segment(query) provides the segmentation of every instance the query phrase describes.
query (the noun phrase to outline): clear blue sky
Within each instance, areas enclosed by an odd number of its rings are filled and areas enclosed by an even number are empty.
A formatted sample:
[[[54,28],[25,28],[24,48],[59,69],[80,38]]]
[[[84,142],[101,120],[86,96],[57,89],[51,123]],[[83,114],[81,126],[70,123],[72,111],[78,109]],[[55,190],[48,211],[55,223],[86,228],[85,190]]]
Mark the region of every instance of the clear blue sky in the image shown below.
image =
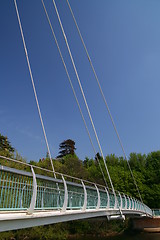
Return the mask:
[[[160,28],[160,0],[154,0],[91,0],[69,0],[74,12],[104,92],[127,154],[134,152],[146,153],[160,149]],[[17,0],[35,83],[50,147],[53,158],[58,155],[59,143],[66,139],[71,138],[76,142],[77,154],[82,160],[86,156],[95,157],[73,95],[58,52],[43,10],[41,1],[35,0],[22,1]],[[0,131],[3,135],[7,135],[12,144],[22,156],[30,160],[38,160],[46,155],[46,148],[35,102],[21,38],[13,0],[0,1],[0,123]],[[119,156],[122,152],[119,145],[93,75],[65,0],[56,1],[71,49],[94,121],[104,154],[114,153]],[[94,136],[76,80],[56,16],[52,1],[46,0],[45,3],[69,71],[93,138]],[[95,139],[94,140],[97,152],[99,151]]]

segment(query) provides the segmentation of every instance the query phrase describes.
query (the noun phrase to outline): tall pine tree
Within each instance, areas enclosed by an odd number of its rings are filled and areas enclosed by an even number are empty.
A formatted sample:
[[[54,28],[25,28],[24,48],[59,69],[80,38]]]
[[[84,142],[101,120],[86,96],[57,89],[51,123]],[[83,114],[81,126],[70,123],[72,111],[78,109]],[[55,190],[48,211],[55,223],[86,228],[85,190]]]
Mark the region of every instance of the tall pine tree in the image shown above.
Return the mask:
[[[75,146],[75,142],[73,140],[69,139],[66,140],[61,143],[60,142],[59,149],[60,149],[59,154],[57,157],[57,158],[61,158],[65,156],[70,154],[73,155],[75,154],[75,150],[76,150]]]

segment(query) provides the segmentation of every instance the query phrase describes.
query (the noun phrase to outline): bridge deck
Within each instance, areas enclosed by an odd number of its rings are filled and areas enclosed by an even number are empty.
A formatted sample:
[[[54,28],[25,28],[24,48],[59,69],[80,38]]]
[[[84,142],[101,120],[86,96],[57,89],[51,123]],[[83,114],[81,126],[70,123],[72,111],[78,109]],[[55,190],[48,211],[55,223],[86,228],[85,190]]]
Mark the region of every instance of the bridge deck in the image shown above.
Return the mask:
[[[35,212],[31,214],[27,214],[27,213],[23,211],[16,212],[10,211],[12,212],[7,212],[5,211],[0,213],[0,232],[6,231],[8,230],[19,229],[36,226],[51,224],[61,222],[91,218],[100,217],[105,217],[109,220],[113,218],[114,219],[123,219],[123,218],[120,214],[119,209],[98,209],[100,210],[93,209],[89,209],[85,211],[79,210],[68,210],[65,212],[59,210],[55,211],[52,210],[48,211],[35,211]],[[143,212],[136,211],[130,210],[123,210],[122,213],[124,215],[133,216],[131,217],[138,216],[142,216]]]

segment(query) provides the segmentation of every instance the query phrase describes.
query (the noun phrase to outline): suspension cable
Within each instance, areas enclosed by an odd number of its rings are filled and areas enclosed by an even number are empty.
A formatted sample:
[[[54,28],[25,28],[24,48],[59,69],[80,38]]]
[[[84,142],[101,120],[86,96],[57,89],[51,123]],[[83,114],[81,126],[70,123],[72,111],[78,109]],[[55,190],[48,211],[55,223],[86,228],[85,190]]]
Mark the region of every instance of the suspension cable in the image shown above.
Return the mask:
[[[104,94],[101,86],[97,75],[95,69],[93,65],[89,54],[85,44],[79,28],[73,12],[68,0],[66,0],[72,16],[77,29],[79,35],[82,43],[84,47],[86,53],[93,72],[98,85],[100,91],[105,104],[109,114],[112,124],[118,138],[118,140],[122,149],[125,159],[126,160],[132,177],[138,193],[141,201],[143,204],[143,201],[138,187],[132,171],[132,170],[128,161],[127,158],[122,142],[119,134],[114,121],[110,110],[108,105]]]
[[[17,5],[16,0],[14,0],[15,7],[18,20],[20,30],[23,43],[24,51],[25,49],[25,54],[28,66],[29,71],[32,84],[33,89],[36,102],[39,115],[40,119],[43,132],[45,140],[47,147],[48,152],[51,164],[54,175],[55,179],[56,178],[56,174],[55,173],[53,164],[51,156],[51,154],[48,142],[46,133],[43,121],[41,112],[38,99],[36,90],[33,78],[31,67],[30,63],[27,49],[25,41],[22,27],[20,18],[18,9]]]
[[[94,145],[86,122],[81,108],[76,93],[71,79],[66,65],[61,51],[59,45],[54,31],[47,11],[43,0],[41,0],[43,7],[46,16],[53,36],[59,53],[64,67],[66,73],[73,93],[77,104],[82,118],[84,124],[89,138],[91,144],[95,155],[99,165],[101,173],[102,173],[103,179],[107,188],[108,188],[108,186],[102,167],[100,161],[96,155],[96,151]]]
[[[73,59],[72,55],[67,39],[66,35],[64,31],[62,23],[58,12],[57,7],[54,0],[53,1],[53,2],[55,9],[59,22],[63,35],[63,36],[65,40],[66,45],[70,56],[73,67],[76,75],[81,92],[85,103],[90,120],[92,125],[97,142],[101,153],[101,155],[103,159],[105,168],[109,179],[112,190],[115,196],[116,196],[113,184],[109,173],[108,168],[106,164],[102,150],[98,137],[94,124],[92,118],[87,102],[83,89],[81,84],[77,70]]]

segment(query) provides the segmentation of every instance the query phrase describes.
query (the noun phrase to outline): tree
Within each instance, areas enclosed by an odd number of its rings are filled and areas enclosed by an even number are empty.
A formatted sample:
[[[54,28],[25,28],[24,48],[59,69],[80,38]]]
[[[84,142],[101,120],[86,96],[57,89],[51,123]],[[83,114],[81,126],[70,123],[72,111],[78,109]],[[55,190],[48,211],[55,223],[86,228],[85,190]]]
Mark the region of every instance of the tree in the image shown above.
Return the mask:
[[[61,143],[60,142],[59,149],[60,149],[59,154],[57,157],[57,158],[61,158],[67,155],[74,155],[75,153],[76,148],[75,147],[75,142],[73,140],[69,139],[67,140],[66,140]]]
[[[11,145],[10,142],[9,142],[7,137],[0,134],[0,152],[3,156],[4,154],[8,156],[13,154],[15,150]]]
[[[64,162],[61,166],[60,172],[61,170],[61,172],[66,174],[72,176],[79,178],[86,179],[88,177],[88,173],[84,166],[83,165],[83,161],[78,159],[78,158],[75,154],[73,155],[67,155],[63,157],[64,161]],[[73,181],[73,179],[69,178],[68,179],[69,181]]]

